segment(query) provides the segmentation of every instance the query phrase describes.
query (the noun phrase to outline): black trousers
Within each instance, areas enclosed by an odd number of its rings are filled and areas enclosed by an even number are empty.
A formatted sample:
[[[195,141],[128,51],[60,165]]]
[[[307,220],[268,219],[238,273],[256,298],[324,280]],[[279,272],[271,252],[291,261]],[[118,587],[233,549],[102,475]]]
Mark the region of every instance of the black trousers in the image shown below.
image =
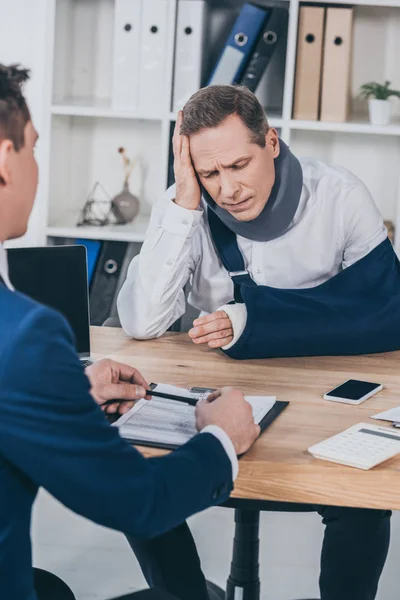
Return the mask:
[[[322,518],[326,526],[321,557],[320,591],[322,600],[374,600],[377,592],[378,582],[384,566],[388,551],[390,538],[390,511],[318,506],[314,508]],[[171,531],[158,537],[146,541],[127,538],[136,555],[149,586],[164,589],[175,595],[181,600],[208,600],[205,580],[194,541],[188,526],[184,523]]]
[[[34,585],[38,600],[76,600],[71,590],[60,578],[49,572],[39,569],[34,569]],[[162,590],[151,589],[122,596],[113,600],[177,600],[175,597]]]

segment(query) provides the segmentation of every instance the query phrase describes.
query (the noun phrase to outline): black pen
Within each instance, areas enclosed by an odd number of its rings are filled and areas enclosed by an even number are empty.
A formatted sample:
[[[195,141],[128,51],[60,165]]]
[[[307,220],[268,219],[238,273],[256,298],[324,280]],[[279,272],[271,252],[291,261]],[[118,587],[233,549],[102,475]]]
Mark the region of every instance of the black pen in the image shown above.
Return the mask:
[[[146,396],[151,396],[163,398],[185,403],[195,407],[199,399],[170,394],[161,392],[158,392],[154,390],[146,390]],[[119,404],[127,402],[132,402],[132,399],[111,399],[113,400],[108,400],[101,405],[102,407],[107,406],[113,404]]]

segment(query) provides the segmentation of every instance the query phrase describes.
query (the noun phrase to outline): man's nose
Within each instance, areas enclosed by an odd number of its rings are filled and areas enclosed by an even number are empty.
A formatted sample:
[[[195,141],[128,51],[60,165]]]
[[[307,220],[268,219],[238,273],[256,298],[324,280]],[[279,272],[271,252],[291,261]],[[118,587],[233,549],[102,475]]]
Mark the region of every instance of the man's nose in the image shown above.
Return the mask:
[[[221,187],[221,195],[225,198],[230,200],[234,200],[240,191],[240,187],[235,179],[232,175],[228,174],[221,174],[221,181],[220,179]]]

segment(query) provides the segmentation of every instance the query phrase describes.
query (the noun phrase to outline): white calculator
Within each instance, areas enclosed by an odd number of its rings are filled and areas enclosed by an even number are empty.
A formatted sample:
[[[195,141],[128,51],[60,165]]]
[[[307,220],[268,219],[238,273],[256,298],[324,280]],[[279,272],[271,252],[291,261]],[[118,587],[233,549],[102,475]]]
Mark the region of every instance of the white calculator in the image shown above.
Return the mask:
[[[400,433],[392,429],[366,423],[360,423],[326,440],[312,446],[307,450],[316,458],[366,470],[368,470],[400,453]]]

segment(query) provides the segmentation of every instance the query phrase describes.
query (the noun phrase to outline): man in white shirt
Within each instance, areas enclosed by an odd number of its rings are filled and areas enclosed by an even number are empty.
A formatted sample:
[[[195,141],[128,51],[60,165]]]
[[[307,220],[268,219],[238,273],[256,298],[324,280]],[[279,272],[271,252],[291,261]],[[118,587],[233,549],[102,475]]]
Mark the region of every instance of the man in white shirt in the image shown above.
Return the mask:
[[[192,165],[193,160],[201,184],[218,206],[226,208],[241,225],[258,215],[269,203],[269,195],[274,185],[274,160],[279,156],[280,142],[276,131],[268,127],[263,112],[255,126],[265,131],[265,148],[250,142],[246,126],[238,115],[227,115],[218,126],[202,128],[200,124],[205,118],[201,106],[207,106],[210,113],[209,122],[217,122],[220,115],[208,97],[218,86],[201,90],[186,104],[184,120],[179,116],[174,137],[175,169],[176,184],[167,191],[165,198],[154,206],[148,231],[140,255],[134,258],[130,266],[127,279],[118,297],[118,309],[122,325],[128,334],[141,340],[161,336],[185,311],[184,285],[191,283],[188,301],[192,306],[209,315],[197,322],[189,334],[195,343],[206,343],[215,348],[232,346],[240,337],[246,323],[245,305],[227,305],[233,299],[233,285],[215,250],[208,225],[206,199],[202,197]],[[292,218],[284,230],[269,231],[267,241],[257,241],[238,234],[237,240],[248,270],[256,283],[279,288],[304,288],[317,286],[363,257],[388,236],[381,216],[364,184],[345,169],[331,167],[317,160],[301,160],[303,183],[296,208],[290,205],[286,215],[284,205],[282,219]],[[182,125],[189,136],[178,135]],[[276,216],[271,212],[272,225]],[[251,195],[246,204],[242,200]]]
[[[164,199],[154,206],[148,231],[140,255],[133,259],[118,299],[118,308],[122,326],[131,337],[145,339],[160,336],[185,312],[184,286],[190,283],[189,304],[207,314],[197,319],[189,333],[194,343],[227,350],[237,343],[246,326],[247,312],[245,304],[229,304],[234,298],[233,284],[216,251],[211,234],[206,208],[212,210],[235,235],[248,272],[257,284],[281,288],[311,288],[323,283],[365,256],[386,239],[387,235],[381,216],[364,184],[348,171],[311,159],[298,161],[268,124],[261,106],[253,94],[245,88],[230,86],[211,86],[194,94],[178,117],[173,140],[175,184],[168,190]],[[320,587],[322,600],[373,600],[389,544],[390,512],[315,506],[327,526],[322,554]],[[160,573],[167,557],[160,552],[160,547],[175,547],[174,557],[190,555],[192,540],[187,529],[183,547],[174,531],[146,546],[130,539],[150,583],[160,583]],[[181,598],[192,598],[189,588]]]

